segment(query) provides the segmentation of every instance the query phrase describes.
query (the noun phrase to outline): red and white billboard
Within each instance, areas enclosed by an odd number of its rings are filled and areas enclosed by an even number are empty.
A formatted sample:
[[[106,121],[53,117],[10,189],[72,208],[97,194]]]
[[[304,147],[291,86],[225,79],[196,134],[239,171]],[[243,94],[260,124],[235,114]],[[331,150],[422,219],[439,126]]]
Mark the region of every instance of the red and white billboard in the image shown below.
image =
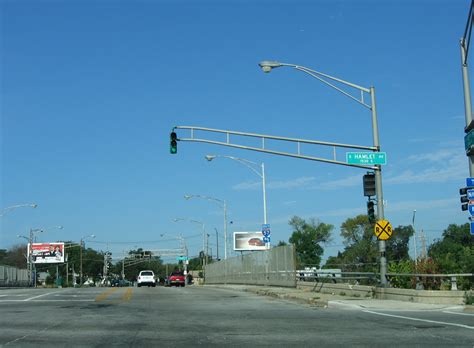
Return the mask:
[[[262,232],[234,232],[234,250],[237,251],[267,250],[265,243],[263,241],[263,237]]]
[[[60,263],[64,263],[64,243],[32,243],[31,246],[28,243],[28,260],[31,260],[32,263],[43,264]]]

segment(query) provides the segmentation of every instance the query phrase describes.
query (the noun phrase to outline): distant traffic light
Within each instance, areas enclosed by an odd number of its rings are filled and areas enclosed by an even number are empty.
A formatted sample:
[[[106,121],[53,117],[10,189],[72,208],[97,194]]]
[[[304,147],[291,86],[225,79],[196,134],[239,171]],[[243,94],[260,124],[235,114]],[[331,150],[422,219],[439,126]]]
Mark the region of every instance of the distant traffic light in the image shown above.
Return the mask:
[[[468,205],[469,199],[467,196],[467,191],[471,188],[466,187],[460,189],[459,192],[461,196],[460,198],[461,206],[462,211],[467,211],[468,209]]]
[[[177,152],[177,135],[173,130],[170,135],[170,153],[172,154],[176,154]]]
[[[370,223],[375,223],[375,215],[374,202],[369,200],[367,203],[367,211],[368,219]]]
[[[363,184],[364,196],[368,196],[369,197],[374,196],[376,195],[375,182],[375,173],[369,172],[363,176]]]

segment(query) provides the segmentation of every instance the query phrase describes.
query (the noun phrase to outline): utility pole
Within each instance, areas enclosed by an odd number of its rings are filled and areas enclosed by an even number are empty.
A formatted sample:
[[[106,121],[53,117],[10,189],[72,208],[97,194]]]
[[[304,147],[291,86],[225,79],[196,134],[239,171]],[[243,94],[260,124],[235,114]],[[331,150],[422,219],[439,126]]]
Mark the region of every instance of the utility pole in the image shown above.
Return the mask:
[[[206,266],[208,263],[209,247],[209,236],[211,235],[207,234],[206,235]]]
[[[426,240],[425,235],[423,229],[421,232],[421,237],[420,235],[422,247],[422,258],[424,261],[427,257],[426,242]]]
[[[68,262],[67,259],[68,261],[68,256],[69,255],[65,254],[66,260],[66,287],[69,287],[69,273]]]
[[[219,245],[218,236],[218,232],[217,228],[215,228],[216,234],[216,243],[217,245],[216,254],[217,252],[216,257],[217,261],[219,261]]]
[[[468,156],[470,177],[474,177],[474,126],[472,116],[472,108],[470,86],[468,67],[468,57],[471,33],[473,22],[473,12],[474,2],[472,0],[464,35],[460,40],[462,74],[464,95],[465,116],[466,126],[464,130],[466,134],[465,139],[465,145],[466,155]]]
[[[32,286],[33,284],[33,266],[32,259],[33,261],[32,255],[32,251],[33,233],[33,229],[30,228],[29,238],[28,249],[28,268],[27,266],[28,272],[28,276],[29,286]]]
[[[418,255],[417,252],[417,236],[415,227],[415,223],[416,209],[414,209],[413,214],[412,222],[412,226],[414,231],[414,236],[413,240],[414,244],[414,250],[415,266],[415,270],[417,266]]]
[[[124,259],[122,261],[122,279],[125,279],[124,266],[125,260],[125,256]]]
[[[80,242],[80,276],[79,285],[82,286],[83,280],[83,262],[82,258],[83,248],[83,239],[81,239]]]

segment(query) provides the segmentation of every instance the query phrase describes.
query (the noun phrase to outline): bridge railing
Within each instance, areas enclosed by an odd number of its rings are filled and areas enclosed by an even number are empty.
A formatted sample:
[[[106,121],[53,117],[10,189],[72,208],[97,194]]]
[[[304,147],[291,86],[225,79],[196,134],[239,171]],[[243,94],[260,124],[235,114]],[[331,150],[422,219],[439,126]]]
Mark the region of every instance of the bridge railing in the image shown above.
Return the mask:
[[[296,271],[296,279],[300,282],[327,282],[338,283],[351,282],[377,285],[379,281],[379,274],[375,272],[345,272],[335,269],[330,270],[322,269],[307,269]],[[438,287],[442,282],[445,286],[449,286],[450,290],[458,290],[459,278],[470,278],[474,281],[474,274],[472,273],[435,274],[415,273],[387,273],[386,275],[388,283],[393,287],[396,287],[396,278],[408,278],[408,280],[412,280],[413,285],[409,288],[414,288],[419,290],[423,290],[427,279],[432,280],[436,280]]]

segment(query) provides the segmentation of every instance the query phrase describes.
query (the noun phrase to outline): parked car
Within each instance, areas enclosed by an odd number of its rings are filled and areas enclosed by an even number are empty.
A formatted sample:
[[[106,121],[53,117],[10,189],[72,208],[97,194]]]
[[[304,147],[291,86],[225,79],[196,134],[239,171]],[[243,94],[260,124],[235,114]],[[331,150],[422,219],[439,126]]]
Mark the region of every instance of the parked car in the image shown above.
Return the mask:
[[[184,273],[180,271],[176,271],[172,273],[171,274],[168,278],[168,282],[170,286],[179,286],[184,287],[185,285],[185,278],[186,280]]]
[[[155,276],[153,271],[149,270],[142,270],[144,271],[140,271],[140,272],[137,279],[137,286],[140,287],[143,285],[151,286],[155,287],[156,285],[156,281]]]

